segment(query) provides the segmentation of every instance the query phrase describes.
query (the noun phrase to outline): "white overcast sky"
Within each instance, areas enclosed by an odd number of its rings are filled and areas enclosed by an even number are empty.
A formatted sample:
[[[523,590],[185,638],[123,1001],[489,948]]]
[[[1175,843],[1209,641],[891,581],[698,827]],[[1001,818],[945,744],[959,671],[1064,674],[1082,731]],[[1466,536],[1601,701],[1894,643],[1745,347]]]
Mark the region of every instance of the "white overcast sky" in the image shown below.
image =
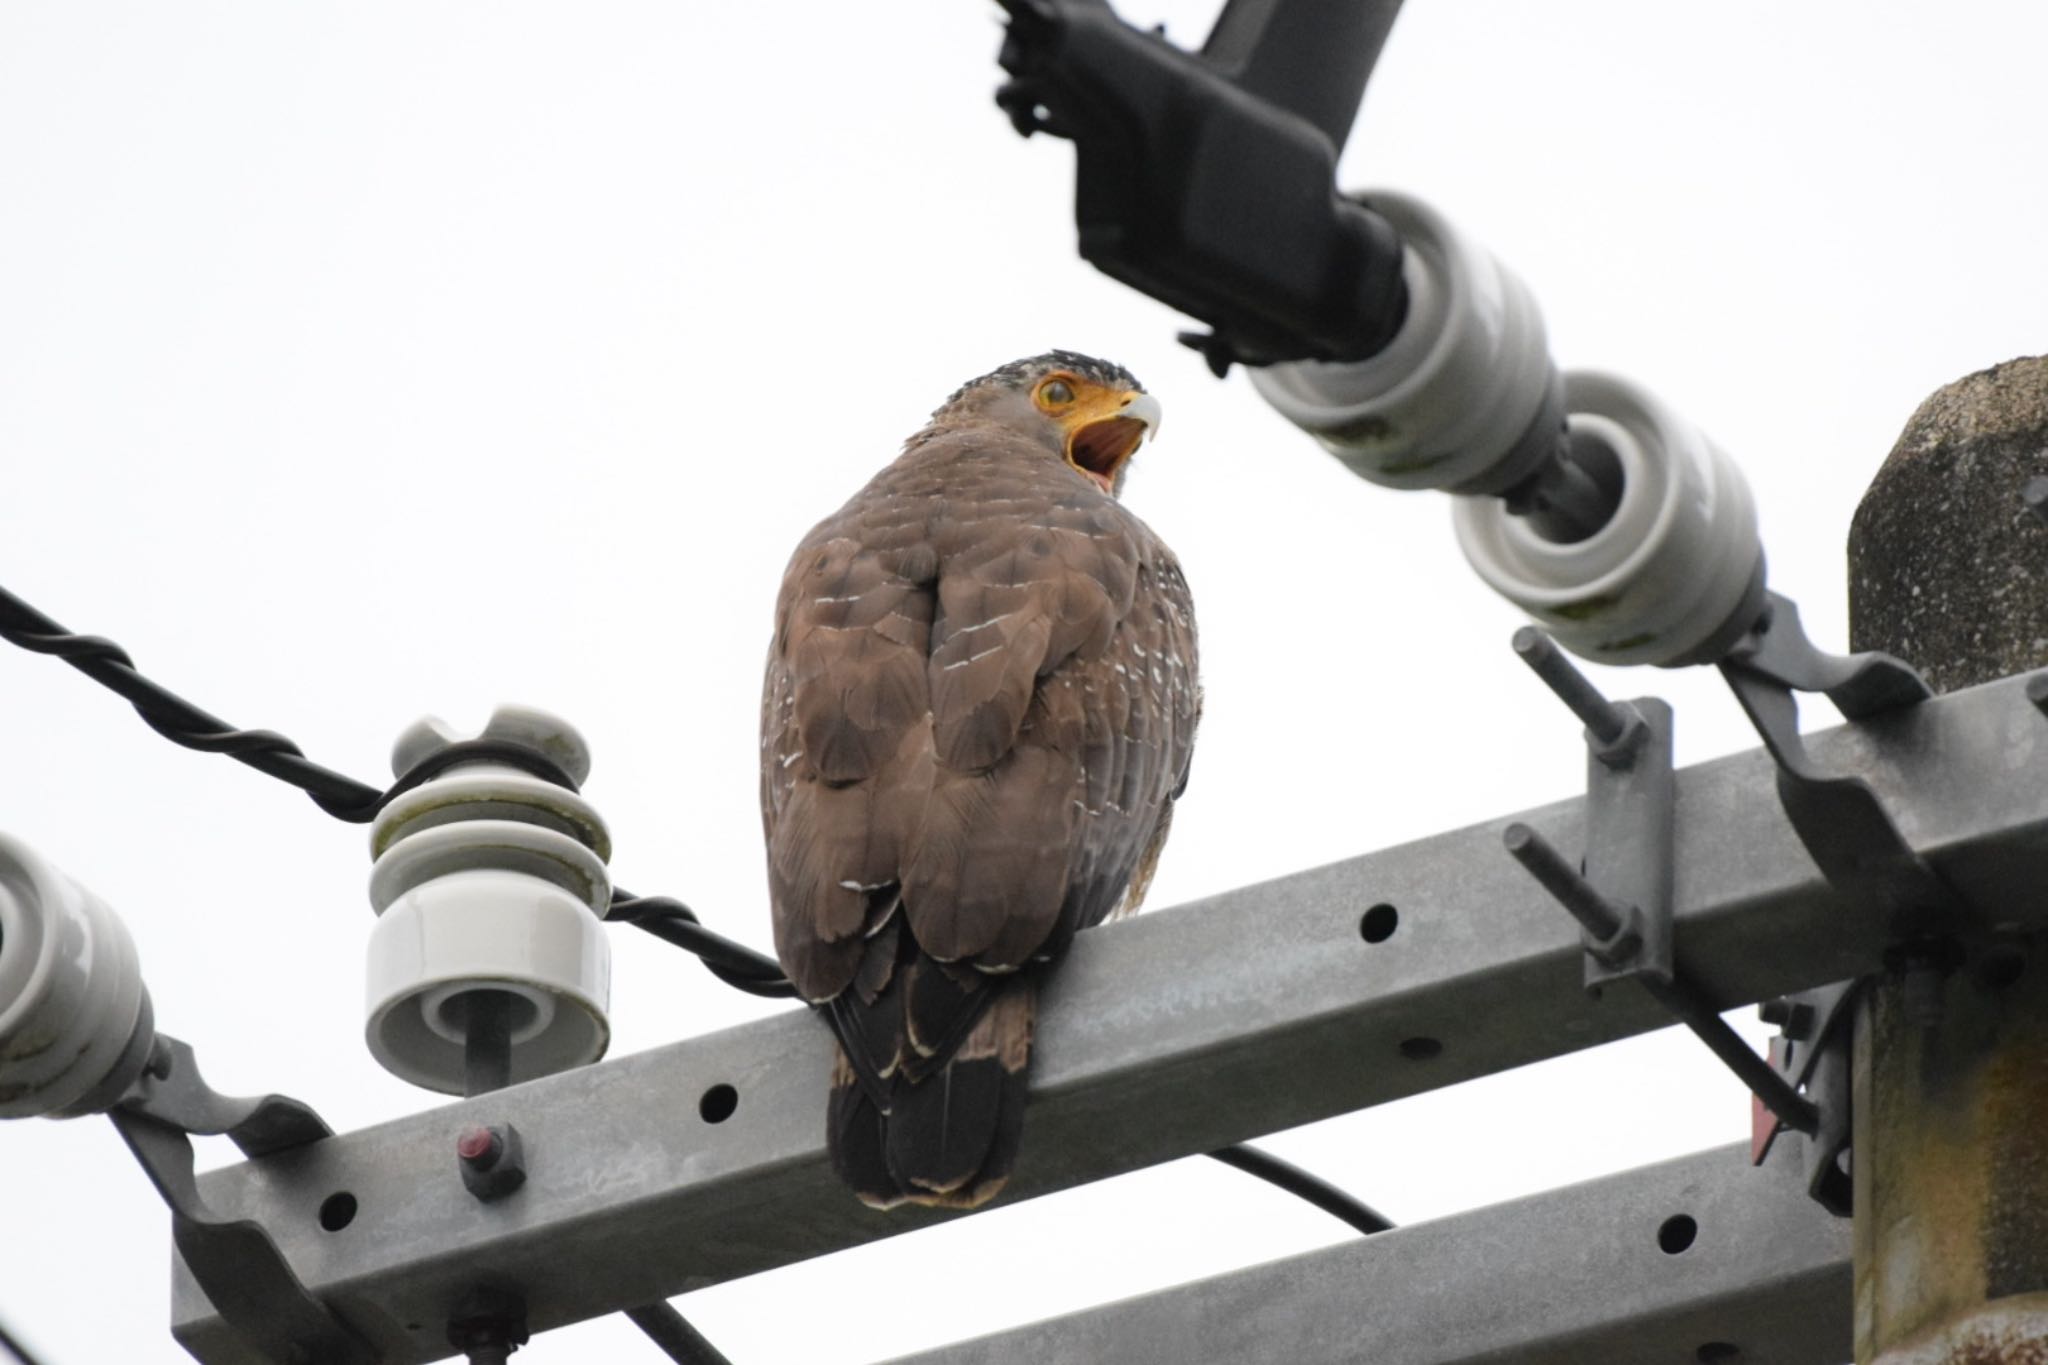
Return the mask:
[[[1180,320],[1077,261],[1068,144],[1016,138],[992,103],[999,35],[993,3],[186,3],[8,0],[0,26],[0,582],[73,628],[119,639],[151,675],[236,724],[281,728],[322,762],[381,783],[391,739],[425,711],[474,728],[500,699],[553,708],[586,731],[622,883],[684,897],[727,934],[767,946],[754,771],[758,668],[784,555],[964,378],[1055,344],[1118,358],[1163,399],[1167,421],[1130,480],[1127,500],[1180,551],[1200,610],[1208,707],[1194,774],[1151,904],[1177,902],[1569,795],[1581,781],[1576,729],[1506,650],[1515,619],[1462,565],[1442,498],[1370,488],[1171,340]],[[1625,371],[1701,425],[1747,470],[1774,573],[1824,643],[1844,640],[1843,541],[1855,502],[1913,406],[1954,377],[2048,345],[2041,76],[2048,8],[2012,0],[1647,3],[1643,0],[1408,0],[1343,163],[1346,185],[1396,187],[1430,199],[1532,285],[1561,364]],[[0,648],[0,823],[109,899],[135,933],[162,1027],[189,1041],[221,1090],[291,1092],[347,1130],[438,1102],[381,1073],[360,1043],[367,845],[295,793],[225,760],[176,750],[63,664]],[[874,1359],[1340,1239],[1340,1224],[1215,1163],[1189,1161],[692,1295],[678,1305],[738,1363]],[[1694,1043],[1668,1033],[1275,1137],[1269,1145],[1408,1222],[1739,1138],[1747,1101]],[[184,1360],[166,1332],[168,1217],[104,1119],[0,1129],[0,1316],[59,1365]],[[614,1052],[637,1051],[778,1009],[721,987],[683,955],[624,930],[615,936]],[[1681,762],[1753,743],[1711,674],[1604,676],[1619,695],[1658,690],[1678,704]],[[618,1319],[537,1339],[521,1362],[659,1359]],[[1131,0],[1126,13],[1198,43],[1216,3]]]

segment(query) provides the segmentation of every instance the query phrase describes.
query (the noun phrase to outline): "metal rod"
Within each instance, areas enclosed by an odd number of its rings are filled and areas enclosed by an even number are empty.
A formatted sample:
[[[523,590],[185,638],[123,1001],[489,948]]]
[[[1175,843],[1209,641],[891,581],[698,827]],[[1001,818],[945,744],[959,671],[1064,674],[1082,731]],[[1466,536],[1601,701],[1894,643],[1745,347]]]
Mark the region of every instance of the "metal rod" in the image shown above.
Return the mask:
[[[1627,724],[1627,715],[1602,694],[1576,669],[1548,635],[1533,626],[1524,626],[1516,631],[1512,642],[1515,652],[1575,714],[1600,743],[1609,744],[1620,738]]]
[[[1503,841],[1508,852],[1544,886],[1588,933],[1602,941],[1611,939],[1624,923],[1623,914],[1579,873],[1546,839],[1526,823],[1514,822],[1504,830]]]
[[[1563,442],[1556,453],[1514,495],[1507,505],[1510,513],[1526,517],[1530,525],[1543,539],[1560,544],[1575,544],[1593,536],[1611,520],[1619,502],[1618,494],[1603,487],[1572,455],[1569,442]]]
[[[1819,1129],[1819,1108],[1736,1033],[1688,982],[1676,976],[1668,982],[1646,975],[1636,978],[1654,998],[1682,1022],[1789,1128],[1810,1136]]]
[[[1686,980],[1674,974],[1668,983],[1647,972],[1635,977],[1657,1001],[1695,1033],[1787,1127],[1809,1135],[1818,1129],[1818,1108],[1741,1038]],[[1609,900],[1594,887],[1542,836],[1529,825],[1515,822],[1503,834],[1508,851],[1597,939],[1607,940],[1621,927],[1622,917]]]
[[[510,1020],[514,997],[506,992],[487,988],[467,991],[462,997],[464,1010],[464,1093],[472,1097],[503,1088],[510,1083]]]
[[[656,1302],[626,1310],[625,1315],[674,1361],[681,1365],[730,1365],[729,1360],[693,1327],[682,1314],[666,1301]]]

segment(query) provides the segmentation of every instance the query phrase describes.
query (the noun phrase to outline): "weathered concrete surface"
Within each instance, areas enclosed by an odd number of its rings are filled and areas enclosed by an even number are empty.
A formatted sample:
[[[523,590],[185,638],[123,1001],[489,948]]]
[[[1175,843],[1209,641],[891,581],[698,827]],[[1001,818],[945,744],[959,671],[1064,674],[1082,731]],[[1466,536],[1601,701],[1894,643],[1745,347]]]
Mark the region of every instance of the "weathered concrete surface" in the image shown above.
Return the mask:
[[[1945,692],[2048,664],[2048,526],[2027,512],[2021,493],[2029,479],[2048,475],[2048,356],[2013,360],[1938,390],[1914,413],[1855,513],[1849,540],[1851,648],[1887,650],[1914,663],[1937,691]]]
[[[1942,981],[1939,1023],[1921,1023],[1897,978],[1877,983],[1859,1019],[1855,1066],[1856,1352],[1865,1365],[2048,1365],[2048,950],[1995,935],[1960,945],[1963,963]],[[2048,526],[2027,510],[2021,490],[2048,471],[2048,357],[2014,360],[1938,390],[1916,411],[1856,512],[1849,542],[1852,648],[1887,650],[1915,663],[1941,692],[2048,665]],[[1979,907],[1995,924],[1999,907]]]

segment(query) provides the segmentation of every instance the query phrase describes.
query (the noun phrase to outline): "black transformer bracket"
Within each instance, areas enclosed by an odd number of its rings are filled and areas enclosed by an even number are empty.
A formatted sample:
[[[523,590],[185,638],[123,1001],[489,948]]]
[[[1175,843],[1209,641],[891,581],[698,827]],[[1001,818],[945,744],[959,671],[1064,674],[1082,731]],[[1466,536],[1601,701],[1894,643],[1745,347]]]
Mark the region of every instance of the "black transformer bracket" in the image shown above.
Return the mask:
[[[1199,55],[1124,23],[1105,0],[1000,0],[1011,17],[999,61],[1012,77],[996,98],[1021,133],[1047,132],[1076,142],[1079,254],[1112,277],[1210,325],[1210,335],[1183,335],[1221,375],[1232,362],[1267,364],[1296,359],[1359,360],[1383,350],[1406,316],[1401,241],[1385,219],[1337,193],[1334,171],[1369,77],[1399,8],[1399,0],[1229,0]]]

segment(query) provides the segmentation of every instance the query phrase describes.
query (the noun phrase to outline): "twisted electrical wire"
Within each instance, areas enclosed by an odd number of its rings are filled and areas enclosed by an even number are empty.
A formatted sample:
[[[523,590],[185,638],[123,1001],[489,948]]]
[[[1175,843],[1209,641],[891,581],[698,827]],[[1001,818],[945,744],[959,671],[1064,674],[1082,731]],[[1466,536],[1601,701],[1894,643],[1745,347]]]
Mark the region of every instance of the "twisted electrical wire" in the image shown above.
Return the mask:
[[[306,792],[325,812],[345,821],[364,824],[374,816],[382,793],[375,789],[310,761],[292,740],[270,730],[240,730],[186,701],[142,675],[124,649],[104,637],[74,634],[8,591],[0,587],[0,637],[26,650],[57,657],[130,702],[147,725],[172,742],[201,752],[222,753]]]
[[[722,981],[745,992],[769,998],[793,998],[798,994],[775,960],[706,929],[693,911],[676,899],[662,896],[638,897],[616,888],[606,919],[626,923],[697,956],[704,966]]]

